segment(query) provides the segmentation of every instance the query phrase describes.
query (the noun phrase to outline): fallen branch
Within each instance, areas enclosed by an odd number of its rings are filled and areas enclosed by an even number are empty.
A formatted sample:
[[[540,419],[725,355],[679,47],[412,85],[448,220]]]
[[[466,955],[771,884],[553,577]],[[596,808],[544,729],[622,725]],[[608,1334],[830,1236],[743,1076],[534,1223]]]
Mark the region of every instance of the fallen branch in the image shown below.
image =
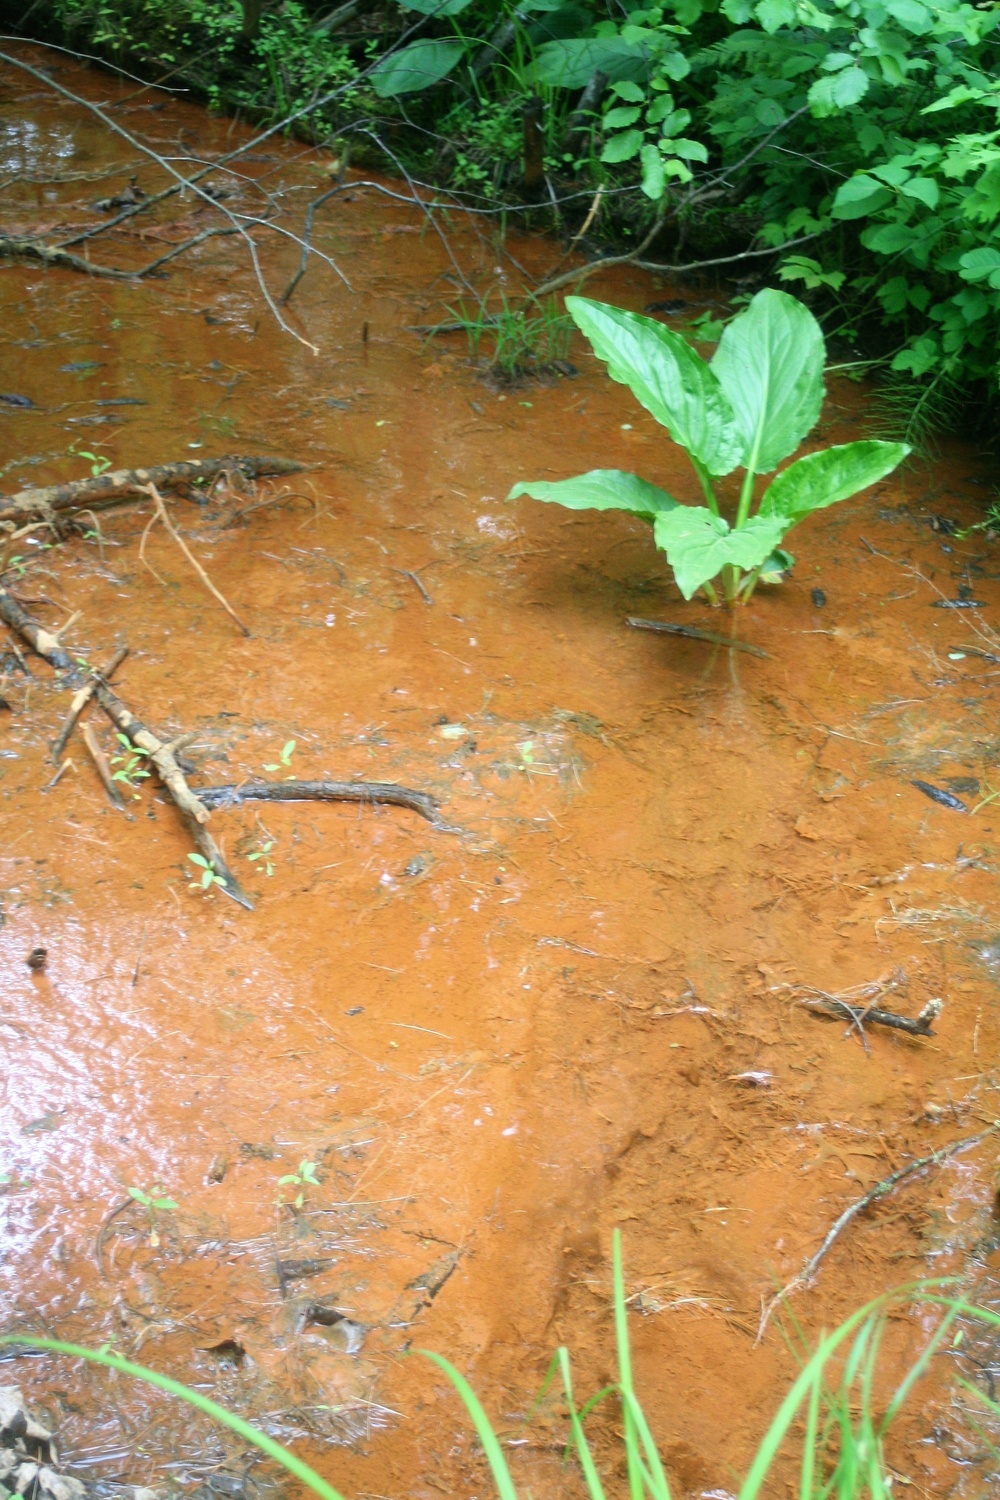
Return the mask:
[[[250,800],[275,802],[294,801],[342,801],[366,804],[387,804],[401,806],[416,812],[442,831],[457,831],[439,818],[439,801],[430,795],[393,783],[340,782],[330,781],[287,781],[279,783],[252,782],[236,785],[222,785],[199,789],[199,799],[206,808],[233,807]]]
[[[53,760],[58,764],[75,725],[81,713],[93,696],[99,681],[108,682],[128,654],[128,646],[121,646],[102,673],[92,669],[91,679],[77,693],[72,702],[69,714],[52,747]]]
[[[671,634],[686,638],[734,648],[761,658],[769,659],[769,654],[759,647],[719,633],[704,630],[696,627],[668,622],[653,621],[637,617],[626,617],[626,624],[633,628],[659,633]]]
[[[150,483],[162,489],[212,480],[223,474],[239,474],[249,479],[270,475],[284,475],[302,471],[305,466],[295,461],[277,457],[232,455],[214,459],[185,461],[139,469],[109,471],[98,476],[51,486],[27,489],[5,497],[0,496],[0,528],[8,532],[29,519],[49,520],[53,513],[86,508],[97,502],[113,504],[144,491]]]
[[[939,999],[933,999],[927,1003],[916,1018],[908,1017],[872,1006],[867,1007],[851,1005],[838,997],[825,995],[815,998],[800,998],[799,1003],[812,1011],[833,1018],[847,1018],[853,1027],[862,1030],[864,1024],[869,1023],[900,1031],[912,1036],[929,1037],[934,1035],[933,1022],[943,1010],[943,1002]]]
[[[175,756],[180,740],[164,743],[135,716],[103,680],[94,683],[94,696],[116,728],[133,745],[145,751],[186,824],[196,847],[221,882],[221,888],[239,904],[252,911],[253,904],[230,871],[217,845],[204,826],[210,814],[190,788]],[[85,680],[76,660],[59,645],[57,638],[30,615],[8,590],[0,586],[0,618],[58,671],[62,672],[64,685],[75,687],[83,685]]]
[[[953,1143],[901,1167],[876,1184],[841,1214],[831,1227],[817,1251],[806,1261],[798,1275],[781,1290],[770,1302],[763,1313],[757,1337],[759,1343],[774,1307],[794,1291],[809,1287],[821,1263],[840,1235],[852,1220],[886,1195],[901,1182],[928,1167],[938,1166],[963,1151],[976,1145],[1000,1129],[1000,1122],[996,1122],[984,1130]]]
[[[225,598],[212,582],[208,574],[192,553],[172,524],[161,496],[153,482],[144,487],[146,492],[151,496],[156,507],[156,515],[178,547],[194,569],[211,594],[219,601],[230,616],[248,638],[251,634],[250,630],[231,607]]]
[[[130,269],[108,266],[74,254],[66,249],[46,244],[39,238],[0,236],[0,258],[38,261],[48,266],[61,266],[93,277],[122,280],[139,280],[156,274],[163,265],[192,249],[210,238],[239,234],[243,232],[239,227],[219,227],[205,229],[143,266]]]

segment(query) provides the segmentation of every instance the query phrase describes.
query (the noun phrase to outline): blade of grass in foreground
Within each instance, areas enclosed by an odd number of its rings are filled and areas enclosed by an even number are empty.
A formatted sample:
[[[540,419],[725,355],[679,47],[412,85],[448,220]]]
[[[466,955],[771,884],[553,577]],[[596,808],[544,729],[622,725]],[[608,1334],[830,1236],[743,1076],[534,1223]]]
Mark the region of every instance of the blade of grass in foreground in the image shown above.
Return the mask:
[[[168,1376],[133,1363],[106,1349],[92,1350],[65,1342],[20,1335],[0,1336],[0,1344],[47,1350],[95,1363],[134,1377],[170,1393],[207,1414],[261,1450],[290,1472],[323,1500],[344,1500],[339,1492],[303,1461],[275,1440],[255,1428],[248,1422],[218,1405],[207,1397]]]
[[[452,1383],[471,1417],[490,1466],[498,1492],[502,1500],[517,1500],[517,1493],[502,1450],[484,1409],[469,1384],[456,1368],[444,1357],[432,1351],[422,1350],[421,1352],[441,1369]]]

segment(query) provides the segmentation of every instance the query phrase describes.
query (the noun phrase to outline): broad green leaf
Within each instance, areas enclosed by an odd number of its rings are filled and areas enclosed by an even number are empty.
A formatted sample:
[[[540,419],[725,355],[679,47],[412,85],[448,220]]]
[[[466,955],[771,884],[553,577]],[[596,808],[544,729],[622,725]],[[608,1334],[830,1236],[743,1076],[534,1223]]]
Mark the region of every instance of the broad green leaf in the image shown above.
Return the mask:
[[[923,176],[917,176],[902,184],[900,190],[904,196],[916,199],[932,210],[937,207],[940,199],[940,187],[935,179]]]
[[[644,81],[649,75],[653,52],[648,44],[629,42],[617,35],[586,38],[577,37],[553,40],[539,46],[531,73],[538,82],[569,89],[584,88],[596,70],[602,71],[613,81],[621,80]]]
[[[916,35],[921,35],[931,30],[934,25],[934,18],[929,9],[918,0],[886,0],[885,7],[889,14],[907,30]]]
[[[570,509],[623,510],[650,520],[656,515],[671,509],[678,504],[669,494],[631,473],[614,470],[595,470],[564,481],[520,483],[514,486],[506,499],[511,500],[527,495],[538,500],[558,503]]]
[[[666,553],[682,595],[689,600],[700,586],[716,577],[723,567],[730,564],[749,571],[767,559],[781,540],[788,525],[782,517],[755,517],[739,529],[732,530],[724,518],[712,514],[707,508],[680,505],[668,513],[657,516],[654,525],[654,536],[657,543]]]
[[[640,156],[642,167],[641,186],[643,193],[653,201],[658,201],[662,198],[667,180],[663,157],[658,146],[652,143],[646,143],[641,147]]]
[[[755,15],[766,33],[773,34],[781,28],[795,25],[797,20],[795,6],[791,0],[760,0],[755,7]]]
[[[959,273],[964,280],[972,282],[979,281],[987,278],[1000,269],[1000,251],[988,246],[980,246],[961,255],[959,261]]]
[[[684,447],[714,476],[729,474],[740,461],[742,443],[731,408],[715,374],[682,337],[653,319],[584,298],[571,296],[564,301],[567,310],[588,339],[598,357],[607,363],[610,377],[628,386],[643,406],[667,429],[674,441]]]
[[[377,95],[386,98],[426,89],[444,78],[456,65],[465,51],[463,43],[457,40],[420,39],[398,52],[386,55],[372,71],[370,78]]]
[[[601,160],[610,163],[620,163],[631,159],[638,154],[645,138],[641,130],[633,128],[612,136],[607,141],[601,153]]]
[[[758,514],[762,517],[778,517],[789,529],[813,511],[829,506],[860,492],[892,472],[911,451],[907,444],[869,440],[832,447],[807,455],[793,463],[776,476],[762,498]]]
[[[892,199],[893,194],[873,177],[861,173],[847,179],[837,190],[831,212],[834,219],[849,220],[864,217],[888,204]]]
[[[756,294],[745,311],[726,325],[711,364],[732,409],[743,446],[737,461],[755,473],[768,473],[797,448],[819,418],[823,397],[824,342],[819,325],[810,311],[793,296],[768,288]]]
[[[603,118],[602,126],[605,131],[624,129],[635,124],[642,112],[640,106],[634,105],[625,105],[610,109]]]

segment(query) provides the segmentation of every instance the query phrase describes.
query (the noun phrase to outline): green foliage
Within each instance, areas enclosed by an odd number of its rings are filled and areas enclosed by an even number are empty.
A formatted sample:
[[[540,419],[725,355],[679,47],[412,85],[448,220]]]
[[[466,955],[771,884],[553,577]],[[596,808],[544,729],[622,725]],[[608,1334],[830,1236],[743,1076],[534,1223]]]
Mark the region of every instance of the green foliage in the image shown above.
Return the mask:
[[[196,868],[198,873],[190,872],[190,879],[193,887],[200,887],[201,890],[206,891],[217,885],[225,889],[227,883],[224,877],[217,874],[208,859],[199,853],[189,852],[187,858]]]
[[[947,1283],[939,1280],[885,1293],[854,1313],[810,1350],[803,1345],[800,1372],[778,1409],[738,1490],[738,1500],[759,1500],[785,1478],[772,1474],[780,1453],[786,1460],[794,1452],[799,1474],[796,1494],[803,1500],[892,1500],[895,1473],[883,1454],[887,1435],[913,1390],[960,1317],[997,1329],[1000,1315],[947,1295]],[[613,1232],[612,1296],[618,1377],[579,1406],[573,1388],[569,1350],[561,1346],[551,1364],[537,1400],[543,1399],[558,1374],[567,1410],[566,1458],[576,1456],[588,1500],[606,1500],[600,1470],[608,1465],[602,1451],[600,1469],[586,1432],[587,1417],[601,1403],[612,1400],[620,1410],[622,1454],[631,1500],[671,1500],[671,1489],[651,1429],[633,1386],[626,1297],[619,1230]],[[202,1412],[284,1467],[320,1500],[343,1500],[338,1491],[290,1450],[243,1419],[171,1377],[128,1361],[106,1344],[96,1351],[58,1340],[11,1333],[0,1337],[0,1346],[42,1350],[99,1365],[163,1390]],[[882,1410],[876,1407],[878,1361],[885,1324],[919,1299],[923,1312],[937,1307],[943,1314],[922,1355],[900,1381]],[[435,1352],[422,1351],[445,1375],[457,1393],[475,1429],[499,1500],[518,1500],[518,1490],[501,1442],[471,1385],[452,1363]],[[1000,1404],[961,1378],[958,1382],[991,1413],[1000,1414]]]
[[[655,542],[665,551],[681,593],[688,600],[701,588],[713,603],[719,577],[727,604],[748,600],[759,580],[771,581],[789,565],[775,554],[788,531],[812,513],[858,493],[890,473],[910,450],[904,444],[871,440],[822,449],[797,459],[776,476],[761,496],[756,515],[751,515],[756,480],[793,455],[819,418],[823,396],[824,341],[818,323],[806,307],[786,293],[770,290],[756,294],[744,311],[726,325],[713,359],[707,364],[679,334],[650,319],[580,297],[567,298],[567,308],[614,379],[626,385],[689,457],[707,501],[703,507],[683,504],[632,475],[603,469],[559,483],[531,482],[515,485],[509,499],[525,495],[577,509],[625,509],[652,523]],[[723,515],[712,481],[744,469],[732,522]]]
[[[297,1211],[304,1206],[306,1191],[309,1186],[321,1186],[316,1174],[317,1163],[303,1159],[295,1173],[282,1175],[278,1180],[279,1188],[285,1186],[295,1186],[298,1190],[293,1200],[293,1206]],[[284,1195],[280,1190],[276,1201],[278,1207],[283,1207],[285,1200]]]
[[[154,1188],[152,1193],[131,1185],[127,1190],[129,1197],[136,1202],[146,1211],[149,1232],[148,1241],[151,1248],[157,1248],[161,1242],[158,1225],[159,1215],[177,1210],[178,1206],[176,1201],[162,1193],[162,1189]]]
[[[541,302],[531,296],[519,305],[513,305],[505,294],[501,294],[499,306],[490,312],[488,296],[473,305],[464,301],[447,310],[453,320],[450,327],[462,329],[466,334],[471,355],[479,360],[485,346],[491,346],[485,360],[490,373],[500,380],[513,382],[527,375],[542,374],[565,359],[569,348],[573,320],[561,311],[554,297]]]
[[[360,71],[339,40],[314,30],[314,18],[304,0],[283,0],[279,7],[264,9],[258,34],[250,44],[241,40],[243,14],[240,0],[87,0],[48,0],[46,10],[71,39],[85,38],[89,47],[118,61],[145,62],[179,66],[178,76],[194,81],[213,106],[237,108],[264,121],[283,117],[343,83],[349,83]],[[333,119],[319,115],[313,127],[320,134],[331,127]]]
[[[899,376],[924,388],[941,377],[958,389],[1000,395],[1000,5],[985,0],[668,0],[611,7],[579,0],[415,0],[361,11],[346,35],[318,28],[327,0],[287,0],[265,9],[257,38],[242,42],[240,0],[42,0],[36,11],[60,25],[70,41],[122,61],[147,62],[199,88],[213,103],[274,120],[343,85],[346,94],[311,120],[313,133],[392,130],[394,153],[450,186],[493,202],[522,198],[522,105],[533,91],[542,96],[546,172],[554,195],[573,194],[582,221],[589,188],[607,186],[598,228],[628,242],[657,221],[663,226],[655,258],[691,261],[774,251],[736,267],[794,284],[815,303],[830,331],[857,342]],[[566,118],[598,70],[610,81],[583,144],[566,136]]]
[[[139,781],[149,778],[150,772],[144,767],[149,758],[150,752],[131,742],[128,736],[119,732],[114,736],[121,748],[121,752],[111,757],[110,764],[120,768],[112,773],[112,780],[123,783],[135,792]]]

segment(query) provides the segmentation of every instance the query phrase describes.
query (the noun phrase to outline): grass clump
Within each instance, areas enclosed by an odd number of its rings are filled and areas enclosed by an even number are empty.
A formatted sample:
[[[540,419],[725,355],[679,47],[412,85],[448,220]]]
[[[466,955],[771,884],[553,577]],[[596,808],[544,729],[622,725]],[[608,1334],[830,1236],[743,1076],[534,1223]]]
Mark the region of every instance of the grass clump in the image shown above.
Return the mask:
[[[957,1346],[963,1334],[953,1332],[958,1319],[971,1319],[1000,1330],[1000,1315],[948,1294],[944,1280],[890,1291],[864,1305],[802,1356],[800,1373],[777,1410],[734,1500],[758,1500],[786,1479],[790,1448],[794,1445],[798,1500],[893,1500],[893,1477],[884,1452],[886,1437],[918,1380],[948,1339]],[[569,1350],[562,1346],[554,1356],[538,1399],[542,1399],[557,1377],[561,1383],[568,1422],[566,1456],[576,1458],[589,1500],[606,1500],[605,1476],[610,1456],[595,1454],[584,1425],[589,1414],[605,1400],[618,1403],[629,1500],[673,1500],[670,1482],[633,1384],[620,1235],[616,1229],[613,1241],[613,1306],[618,1378],[578,1407],[573,1388]],[[89,1361],[138,1379],[178,1397],[219,1422],[282,1466],[321,1500],[343,1500],[339,1492],[296,1454],[240,1417],[173,1378],[133,1363],[104,1346],[96,1351],[58,1340],[7,1334],[0,1344],[50,1351]],[[879,1412],[875,1378],[883,1333],[890,1313],[918,1298],[924,1305],[939,1306],[944,1315],[924,1351]],[[528,1500],[528,1491],[519,1491],[500,1441],[471,1385],[452,1363],[436,1352],[420,1351],[446,1375],[464,1405],[478,1438],[500,1500]],[[1000,1417],[1000,1404],[962,1379],[959,1383],[990,1413]],[[781,1458],[782,1478],[775,1472]]]

